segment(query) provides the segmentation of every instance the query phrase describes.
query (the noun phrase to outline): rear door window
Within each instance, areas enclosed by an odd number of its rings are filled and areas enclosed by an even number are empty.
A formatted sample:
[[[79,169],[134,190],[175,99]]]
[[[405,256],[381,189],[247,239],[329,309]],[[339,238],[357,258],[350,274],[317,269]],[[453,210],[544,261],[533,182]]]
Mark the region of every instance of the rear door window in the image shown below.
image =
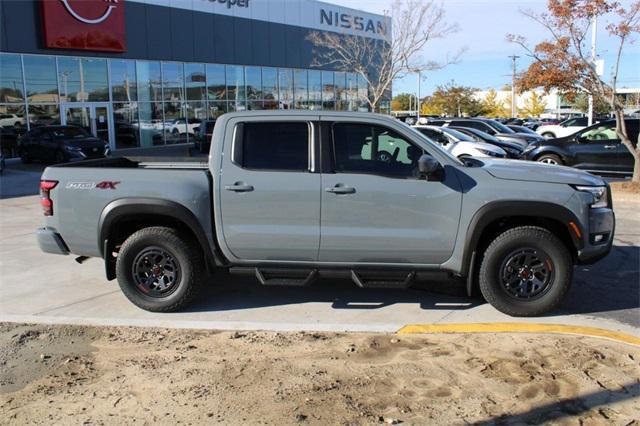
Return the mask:
[[[309,170],[309,124],[305,122],[249,122],[238,125],[236,139],[237,144],[234,150],[234,162],[244,168],[258,170],[305,171]]]

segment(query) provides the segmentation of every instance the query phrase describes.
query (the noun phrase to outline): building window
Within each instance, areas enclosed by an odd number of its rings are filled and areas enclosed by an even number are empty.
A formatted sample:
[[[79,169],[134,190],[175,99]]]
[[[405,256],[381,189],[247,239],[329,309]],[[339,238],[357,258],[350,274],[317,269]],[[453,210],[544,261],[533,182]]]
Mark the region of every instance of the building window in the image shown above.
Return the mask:
[[[347,93],[348,111],[358,111],[358,84],[357,75],[354,73],[347,73]]]
[[[59,106],[56,104],[29,104],[28,110],[29,124],[31,128],[35,127],[60,124],[60,115]]]
[[[55,57],[51,56],[29,55],[23,55],[25,81],[28,101],[31,103],[44,102],[56,103],[59,101],[58,96],[58,86],[56,74],[56,62]]]
[[[185,81],[187,100],[194,101],[204,101],[206,98],[206,81],[205,64],[185,64],[184,67]]]
[[[130,102],[137,100],[136,69],[136,65],[134,61],[122,60],[109,60],[110,70],[110,75],[112,95],[112,101]]]
[[[279,95],[279,101],[281,109],[293,109],[293,70],[287,69],[278,69]]]
[[[184,89],[184,72],[182,63],[162,62],[162,76],[163,98],[164,101],[175,103],[180,103],[185,100]],[[178,104],[175,108],[179,108]]]
[[[113,111],[115,136],[115,148],[120,149],[135,148],[140,146],[140,126],[138,120],[138,104],[135,102],[129,102],[127,103],[113,103],[112,107]]]
[[[230,101],[229,110],[240,111],[245,109],[246,94],[245,90],[244,69],[240,66],[226,66],[227,92],[228,100]]]
[[[335,87],[334,72],[330,71],[322,71],[322,95],[323,109],[328,110],[335,110]]]
[[[365,112],[369,111],[368,94],[368,84],[365,78],[360,74],[358,74],[358,110]]]
[[[296,109],[308,109],[308,81],[307,70],[294,70],[294,98],[295,102],[294,107]]]
[[[73,57],[58,57],[58,76],[59,83],[62,93],[62,98],[63,102],[86,102],[109,101],[107,74],[107,65],[105,59],[72,58]]]
[[[318,110],[322,109],[322,72],[315,70],[308,70],[308,79],[309,101],[308,100],[309,109]]]
[[[137,61],[136,66],[138,100],[142,102],[147,101],[157,101],[161,100],[161,90],[162,86],[161,81],[161,68],[159,62]]]
[[[262,68],[262,82],[263,86],[262,90],[264,102],[264,109],[278,109],[278,87],[277,83],[278,77],[278,73],[276,68]]]
[[[208,111],[207,115],[208,119],[217,119],[221,115],[228,112],[227,102],[223,101],[209,101],[207,104],[207,111]]]
[[[226,100],[226,90],[225,65],[219,65],[207,64],[206,67],[207,95],[207,100],[212,100],[221,101]]]
[[[0,54],[0,103],[20,103],[24,101],[23,87],[22,68],[20,55],[8,54]]]
[[[335,72],[336,103],[336,109],[340,111],[346,111],[348,108],[348,102],[346,80],[346,72]]]
[[[162,102],[141,102],[138,104],[139,116],[140,140],[140,147],[150,147],[164,144],[163,136],[164,135]]]

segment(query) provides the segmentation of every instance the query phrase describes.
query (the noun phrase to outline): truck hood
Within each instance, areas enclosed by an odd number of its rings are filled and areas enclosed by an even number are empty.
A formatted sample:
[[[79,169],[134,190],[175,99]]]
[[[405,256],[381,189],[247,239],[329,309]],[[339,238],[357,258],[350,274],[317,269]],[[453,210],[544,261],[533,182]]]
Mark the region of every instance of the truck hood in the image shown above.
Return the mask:
[[[524,181],[553,183],[590,186],[602,186],[606,183],[599,177],[586,172],[563,166],[526,161],[515,160],[487,159],[482,158],[484,164],[483,169],[493,176],[499,179]]]

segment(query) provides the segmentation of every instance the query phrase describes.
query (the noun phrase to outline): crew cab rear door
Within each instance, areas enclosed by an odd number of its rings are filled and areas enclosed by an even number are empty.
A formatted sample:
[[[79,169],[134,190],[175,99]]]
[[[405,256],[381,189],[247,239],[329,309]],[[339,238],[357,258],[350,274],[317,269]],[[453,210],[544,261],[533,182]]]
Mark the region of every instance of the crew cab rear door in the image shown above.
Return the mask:
[[[321,124],[322,156],[322,199],[320,261],[340,263],[366,263],[420,264],[433,265],[442,263],[451,256],[456,239],[462,198],[459,181],[451,170],[444,172],[442,180],[430,181],[418,179],[417,160],[427,150],[409,136],[382,123],[362,119],[351,123],[347,117],[323,117]]]
[[[226,126],[220,175],[216,176],[221,223],[225,254],[235,261],[317,261],[320,233],[320,174],[314,171],[314,126],[317,116],[293,115],[289,117],[260,115],[253,117],[242,117],[231,119]]]

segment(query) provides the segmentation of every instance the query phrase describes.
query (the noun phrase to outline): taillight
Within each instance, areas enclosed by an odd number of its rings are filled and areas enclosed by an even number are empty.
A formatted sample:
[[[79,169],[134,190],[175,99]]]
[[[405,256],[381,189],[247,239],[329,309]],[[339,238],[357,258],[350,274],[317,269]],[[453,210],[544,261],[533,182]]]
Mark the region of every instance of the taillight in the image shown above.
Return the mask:
[[[53,202],[50,197],[50,190],[56,187],[59,181],[40,180],[40,194],[41,196],[40,203],[43,209],[44,216],[53,216]]]

